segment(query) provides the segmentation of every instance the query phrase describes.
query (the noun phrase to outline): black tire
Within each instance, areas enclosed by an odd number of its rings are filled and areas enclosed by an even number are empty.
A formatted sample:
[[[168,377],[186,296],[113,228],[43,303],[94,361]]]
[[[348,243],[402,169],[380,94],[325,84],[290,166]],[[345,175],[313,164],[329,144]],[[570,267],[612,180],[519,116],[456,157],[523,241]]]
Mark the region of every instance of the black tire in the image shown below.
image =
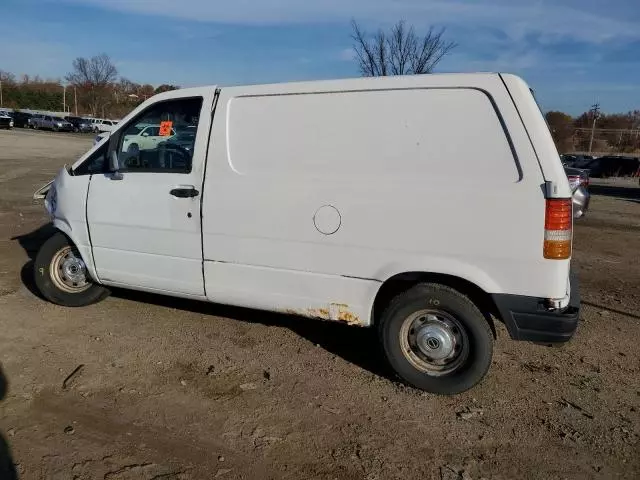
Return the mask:
[[[81,258],[75,247],[63,233],[59,232],[49,238],[41,247],[37,254],[34,264],[35,283],[42,295],[48,300],[56,304],[69,307],[77,307],[89,305],[100,301],[109,295],[109,290],[102,286],[93,282],[86,273],[87,282],[81,289],[77,287],[68,287],[64,289],[60,287],[61,280],[56,280],[53,276],[61,277],[52,272],[53,262],[60,263],[56,260],[65,251],[72,251],[74,256]]]
[[[469,298],[456,290],[449,287],[433,283],[423,283],[415,286],[393,299],[384,312],[380,320],[379,327],[380,339],[389,364],[402,380],[415,387],[431,393],[446,395],[458,394],[472,388],[485,376],[491,364],[493,349],[493,335],[489,324],[483,314]],[[439,362],[450,362],[447,368],[436,365],[424,353],[424,349],[431,348],[427,344],[433,337],[422,337],[423,348],[418,347],[418,342],[409,335],[404,345],[409,353],[405,354],[402,339],[405,333],[415,333],[414,325],[419,325],[418,334],[413,336],[419,338],[427,324],[436,325],[443,325],[454,338],[452,351],[453,359],[444,359]],[[431,344],[437,347],[439,343],[437,339]],[[426,317],[426,311],[432,312],[430,317]],[[421,366],[425,365],[430,368],[418,368],[417,364]]]

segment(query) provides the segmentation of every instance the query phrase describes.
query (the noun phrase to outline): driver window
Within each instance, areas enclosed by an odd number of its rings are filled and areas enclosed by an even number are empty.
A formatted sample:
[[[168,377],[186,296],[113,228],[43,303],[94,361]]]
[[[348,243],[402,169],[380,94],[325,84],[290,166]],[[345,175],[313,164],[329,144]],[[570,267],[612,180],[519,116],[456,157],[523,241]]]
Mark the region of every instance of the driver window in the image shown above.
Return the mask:
[[[199,117],[203,100],[199,97],[173,100],[158,103],[151,106],[127,125],[119,136],[117,149],[120,170],[124,172],[156,172],[191,173],[192,159]]]

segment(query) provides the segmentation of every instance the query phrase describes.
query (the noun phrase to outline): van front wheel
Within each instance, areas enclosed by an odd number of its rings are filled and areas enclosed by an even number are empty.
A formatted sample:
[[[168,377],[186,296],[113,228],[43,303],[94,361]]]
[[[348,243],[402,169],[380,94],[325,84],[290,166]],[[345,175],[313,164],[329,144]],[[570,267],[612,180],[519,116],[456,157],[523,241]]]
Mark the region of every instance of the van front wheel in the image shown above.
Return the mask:
[[[104,287],[93,282],[89,275],[85,264],[77,249],[64,234],[58,232],[48,239],[39,250],[34,263],[35,283],[42,295],[48,300],[59,305],[71,307],[85,306],[100,301],[109,295],[109,291]]]
[[[403,380],[415,387],[432,393],[448,395],[460,393],[474,387],[486,374],[492,361],[493,337],[489,324],[483,315],[469,298],[452,288],[437,283],[420,284],[397,296],[389,305],[383,314],[379,325],[382,345],[390,365]]]

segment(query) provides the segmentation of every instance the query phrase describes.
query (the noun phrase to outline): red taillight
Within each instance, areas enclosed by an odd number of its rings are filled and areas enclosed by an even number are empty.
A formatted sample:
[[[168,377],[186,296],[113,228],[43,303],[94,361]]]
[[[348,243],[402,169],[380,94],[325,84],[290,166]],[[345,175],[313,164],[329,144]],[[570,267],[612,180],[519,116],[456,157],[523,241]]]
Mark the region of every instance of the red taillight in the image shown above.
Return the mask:
[[[572,199],[546,199],[545,222],[544,245],[543,249],[544,258],[551,259],[568,259],[571,255],[572,227]]]

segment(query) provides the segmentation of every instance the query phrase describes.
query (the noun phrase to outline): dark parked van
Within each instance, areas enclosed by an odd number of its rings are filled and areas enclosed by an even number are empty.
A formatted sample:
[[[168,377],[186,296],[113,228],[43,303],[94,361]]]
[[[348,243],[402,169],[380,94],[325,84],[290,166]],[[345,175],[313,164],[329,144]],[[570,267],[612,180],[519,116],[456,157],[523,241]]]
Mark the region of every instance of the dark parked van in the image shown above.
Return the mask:
[[[15,111],[13,114],[14,122],[14,126],[22,128],[29,128],[29,119],[33,117],[33,114],[19,111]]]
[[[621,177],[637,175],[640,171],[640,161],[637,157],[615,156],[604,156],[596,159],[591,162],[585,167],[589,172],[589,176],[598,178],[615,177]]]

